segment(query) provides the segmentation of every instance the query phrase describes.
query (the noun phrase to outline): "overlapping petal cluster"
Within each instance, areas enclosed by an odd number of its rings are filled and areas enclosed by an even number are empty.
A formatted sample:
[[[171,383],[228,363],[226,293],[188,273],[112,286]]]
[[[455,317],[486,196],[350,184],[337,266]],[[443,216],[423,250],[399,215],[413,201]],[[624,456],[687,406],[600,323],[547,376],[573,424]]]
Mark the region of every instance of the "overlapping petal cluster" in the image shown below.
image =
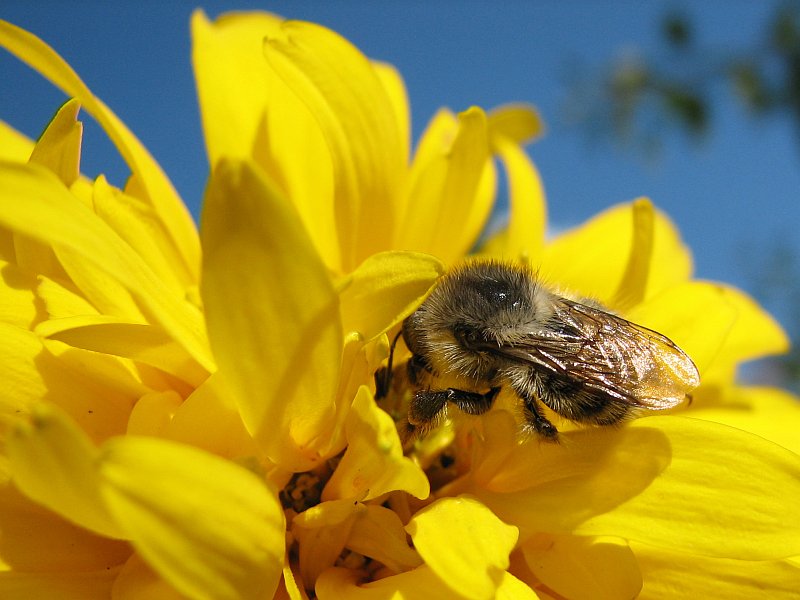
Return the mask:
[[[0,380],[5,383],[0,399],[0,597],[105,598],[536,598],[791,597],[800,586],[800,410],[794,398],[777,390],[739,387],[734,380],[738,362],[786,349],[787,340],[777,324],[743,293],[726,286],[691,279],[691,258],[670,221],[645,198],[617,206],[551,241],[545,241],[545,205],[539,176],[521,146],[541,133],[536,112],[523,105],[436,114],[410,158],[408,106],[401,77],[390,66],[371,62],[343,38],[325,28],[258,13],[231,14],[211,22],[199,11],[192,18],[193,58],[211,171],[198,232],[164,173],[136,138],[49,47],[30,34],[0,21],[0,43],[60,87],[69,97],[35,144],[0,123]],[[511,208],[509,227],[481,247],[483,254],[530,262],[548,283],[599,299],[628,318],[669,335],[695,359],[704,379],[691,405],[617,429],[566,430],[559,446],[519,437],[512,413],[502,407],[403,448],[391,415],[376,405],[373,378],[401,321],[418,304],[446,267],[464,258],[485,226],[496,195],[496,160],[506,170]],[[81,107],[100,123],[132,170],[124,189],[80,175]]]

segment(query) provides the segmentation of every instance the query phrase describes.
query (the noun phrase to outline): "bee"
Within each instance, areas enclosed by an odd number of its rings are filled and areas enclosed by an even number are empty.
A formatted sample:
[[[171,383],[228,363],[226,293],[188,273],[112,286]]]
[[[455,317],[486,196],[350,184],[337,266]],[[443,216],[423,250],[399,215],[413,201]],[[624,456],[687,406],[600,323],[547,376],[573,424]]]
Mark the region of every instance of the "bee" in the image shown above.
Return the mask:
[[[521,400],[524,428],[550,441],[557,441],[558,431],[542,411],[542,403],[564,418],[578,423],[604,426],[617,424],[640,409],[666,409],[680,404],[699,383],[699,374],[692,360],[667,337],[617,316],[593,300],[567,298],[544,286],[529,267],[492,261],[474,261],[443,275],[428,297],[403,323],[401,333],[411,356],[407,364],[408,378],[415,390],[407,415],[409,434],[426,433],[442,415],[449,402],[468,415],[481,415],[490,409],[501,389],[508,388]]]

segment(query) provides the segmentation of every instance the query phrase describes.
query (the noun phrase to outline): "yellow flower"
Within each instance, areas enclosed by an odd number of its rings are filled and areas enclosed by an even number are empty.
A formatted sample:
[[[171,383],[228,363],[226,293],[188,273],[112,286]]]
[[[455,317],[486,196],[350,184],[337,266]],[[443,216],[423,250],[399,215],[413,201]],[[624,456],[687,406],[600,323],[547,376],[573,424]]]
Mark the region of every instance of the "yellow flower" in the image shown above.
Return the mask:
[[[212,166],[223,156],[249,158],[261,166],[293,203],[325,264],[335,273],[348,273],[378,252],[395,249],[431,253],[448,266],[472,248],[489,215],[494,197],[495,175],[491,142],[502,134],[524,142],[540,134],[541,125],[535,111],[522,105],[507,106],[488,115],[475,106],[456,116],[446,109],[439,112],[428,126],[409,162],[409,110],[402,78],[391,66],[370,61],[338,34],[317,25],[282,20],[267,14],[230,14],[212,23],[199,11],[192,18],[193,56],[208,154]]]
[[[0,406],[0,597],[294,598],[399,597],[503,598],[744,597],[765,589],[770,597],[791,597],[800,578],[800,458],[795,437],[800,411],[784,393],[735,386],[736,364],[786,347],[782,330],[741,291],[691,279],[691,259],[670,222],[645,199],[615,208],[546,244],[544,199],[537,173],[520,146],[540,132],[538,117],[526,106],[507,107],[488,115],[478,108],[435,116],[409,162],[408,108],[401,77],[389,66],[372,63],[340,36],[321,27],[260,14],[227,15],[213,24],[199,12],[193,17],[194,61],[211,169],[199,235],[164,174],[139,142],[52,50],[31,35],[0,21],[0,42],[71,96],[35,144],[0,126],[0,336],[0,378],[6,383]],[[403,450],[393,418],[375,402],[373,376],[388,354],[389,338],[444,271],[473,247],[494,201],[494,155],[505,167],[510,185],[511,225],[482,251],[536,264],[546,281],[601,300],[627,317],[668,334],[692,355],[704,375],[692,405],[618,429],[568,430],[560,446],[520,437],[511,412],[502,408],[446,426]],[[132,175],[124,191],[80,176],[79,104],[100,123],[129,165]]]

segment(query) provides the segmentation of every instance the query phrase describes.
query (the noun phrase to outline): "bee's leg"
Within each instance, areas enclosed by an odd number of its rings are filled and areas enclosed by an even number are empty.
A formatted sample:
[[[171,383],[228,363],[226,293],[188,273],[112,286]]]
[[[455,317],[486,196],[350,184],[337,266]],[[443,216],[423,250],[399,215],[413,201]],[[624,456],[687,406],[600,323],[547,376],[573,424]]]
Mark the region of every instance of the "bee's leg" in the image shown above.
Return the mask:
[[[447,393],[443,391],[419,390],[414,393],[409,406],[408,415],[407,419],[408,423],[406,435],[411,436],[415,434],[423,434],[429,430],[436,422],[444,409],[447,401]]]
[[[409,433],[417,431],[424,432],[434,425],[448,402],[452,403],[465,413],[473,415],[481,415],[490,409],[500,388],[494,387],[484,394],[449,388],[445,390],[420,390],[415,393],[409,407],[408,422],[410,429]]]
[[[546,441],[558,442],[558,430],[540,411],[534,399],[531,403],[525,402],[525,417],[530,426]]]
[[[539,406],[537,397],[530,390],[523,386],[512,385],[513,389],[523,401],[524,405],[524,415],[527,422],[532,429],[545,440],[554,442],[558,442],[558,429],[543,415]]]
[[[471,392],[450,388],[446,390],[447,400],[452,403],[465,413],[472,415],[481,415],[488,411],[491,407],[495,398],[500,391],[500,387],[493,387],[487,392],[483,394]]]

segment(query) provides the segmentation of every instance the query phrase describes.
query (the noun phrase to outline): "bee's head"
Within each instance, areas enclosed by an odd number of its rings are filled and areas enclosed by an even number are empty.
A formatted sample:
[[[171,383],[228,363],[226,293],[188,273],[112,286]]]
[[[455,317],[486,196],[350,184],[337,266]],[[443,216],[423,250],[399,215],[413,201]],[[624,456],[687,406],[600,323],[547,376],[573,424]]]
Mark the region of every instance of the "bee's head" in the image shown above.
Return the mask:
[[[413,353],[428,358],[430,362],[445,363],[465,372],[481,372],[490,359],[486,356],[487,350],[507,341],[520,324],[531,318],[531,289],[534,279],[528,271],[522,268],[494,262],[474,262],[457,269],[444,276],[425,301],[404,323],[403,334],[407,345]]]

